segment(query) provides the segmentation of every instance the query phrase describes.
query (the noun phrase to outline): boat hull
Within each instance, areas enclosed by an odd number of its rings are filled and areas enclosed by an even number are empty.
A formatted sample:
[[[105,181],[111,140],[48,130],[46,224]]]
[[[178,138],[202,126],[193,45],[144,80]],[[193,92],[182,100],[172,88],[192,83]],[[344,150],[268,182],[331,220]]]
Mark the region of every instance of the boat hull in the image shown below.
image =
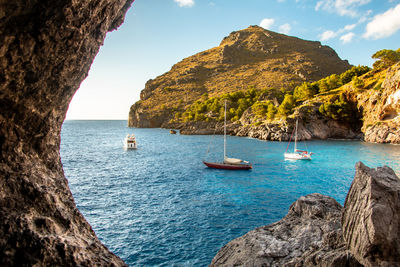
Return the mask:
[[[311,155],[309,154],[292,153],[285,153],[284,155],[285,159],[300,160],[311,160]]]
[[[124,144],[123,146],[125,150],[136,149],[137,149],[137,146],[136,142],[132,143],[128,143],[125,139]]]
[[[209,162],[203,161],[203,162],[207,167],[212,168],[218,169],[233,170],[247,170],[252,169],[252,165],[250,164],[230,164],[215,162]]]
[[[137,148],[136,144],[135,146],[125,146],[125,144],[123,148],[126,150],[133,150],[137,149]]]

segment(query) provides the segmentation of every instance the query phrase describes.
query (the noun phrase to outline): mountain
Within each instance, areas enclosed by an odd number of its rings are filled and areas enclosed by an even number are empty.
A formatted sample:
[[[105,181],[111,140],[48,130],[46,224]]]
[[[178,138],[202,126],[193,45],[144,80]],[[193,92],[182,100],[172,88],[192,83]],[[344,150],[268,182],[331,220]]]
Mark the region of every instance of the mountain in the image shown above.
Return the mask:
[[[309,81],[315,81],[332,74],[342,73],[351,67],[346,60],[341,60],[333,49],[315,41],[308,41],[266,30],[257,26],[251,26],[246,29],[234,32],[223,39],[219,46],[204,51],[184,59],[172,67],[170,71],[147,82],[140,95],[140,100],[130,108],[128,126],[133,127],[168,127],[175,125],[170,122],[179,114],[183,113],[196,101],[205,97],[215,97],[252,88],[267,90],[272,88],[293,91],[296,86]]]

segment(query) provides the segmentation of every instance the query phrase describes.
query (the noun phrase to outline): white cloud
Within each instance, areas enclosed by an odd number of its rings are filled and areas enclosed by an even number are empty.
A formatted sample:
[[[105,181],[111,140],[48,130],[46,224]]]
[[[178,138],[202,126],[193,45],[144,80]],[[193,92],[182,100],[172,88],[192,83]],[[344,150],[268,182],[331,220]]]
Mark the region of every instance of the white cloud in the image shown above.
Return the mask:
[[[322,1],[318,1],[315,7],[315,11],[324,10],[330,12],[335,12],[342,16],[346,16],[355,17],[359,16],[358,10],[357,12],[358,7],[368,4],[371,0],[320,0]]]
[[[371,10],[366,11],[363,15],[362,14],[359,20],[358,21],[359,25],[361,23],[363,23],[369,19],[368,17],[374,12]]]
[[[322,33],[319,37],[321,41],[325,41],[336,37],[342,34],[342,33],[351,31],[359,25],[359,22],[357,22],[357,23],[345,25],[344,27],[336,31],[328,30]],[[342,40],[344,44],[345,43],[350,42],[354,36],[354,33],[349,33],[340,37],[340,40]]]
[[[324,32],[320,35],[320,40],[323,41],[325,41],[333,38],[337,36],[337,33],[333,31],[329,30]]]
[[[350,24],[352,25],[347,25],[342,29],[345,31],[350,31],[354,29],[357,25],[358,24]]]
[[[195,4],[194,0],[174,0],[174,2],[175,2],[181,7],[191,7]]]
[[[340,37],[340,39],[343,43],[344,44],[351,42],[353,38],[356,35],[352,32],[350,32]]]
[[[366,31],[363,35],[364,38],[369,39],[379,39],[391,36],[400,29],[400,3],[396,7],[392,8],[381,14],[376,15],[371,22],[368,23],[366,27]]]
[[[274,24],[275,20],[271,18],[267,18],[263,19],[260,23],[260,27],[264,28],[265,29],[270,29],[270,27]]]
[[[279,27],[279,32],[280,32],[287,35],[290,32],[291,28],[290,24],[286,23],[287,24],[284,24]]]

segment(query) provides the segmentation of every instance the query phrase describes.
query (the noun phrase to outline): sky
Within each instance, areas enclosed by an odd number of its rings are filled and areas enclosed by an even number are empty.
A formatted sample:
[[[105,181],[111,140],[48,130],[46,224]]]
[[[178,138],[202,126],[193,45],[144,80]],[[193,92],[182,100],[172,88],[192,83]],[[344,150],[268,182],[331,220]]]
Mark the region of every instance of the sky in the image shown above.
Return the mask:
[[[105,41],[92,65],[88,76],[82,83],[70,104],[67,116],[69,120],[77,119],[110,120],[118,119],[127,120],[130,106],[140,99],[140,92],[145,86],[145,82],[170,70],[173,65],[184,58],[219,45],[222,39],[233,31],[244,29],[251,25],[258,25],[266,29],[307,40],[318,41],[333,48],[341,59],[347,59],[351,65],[366,65],[371,66],[374,61],[371,57],[376,51],[383,49],[400,49],[400,0],[245,0],[136,0],[126,15],[124,23],[116,30],[107,34]]]

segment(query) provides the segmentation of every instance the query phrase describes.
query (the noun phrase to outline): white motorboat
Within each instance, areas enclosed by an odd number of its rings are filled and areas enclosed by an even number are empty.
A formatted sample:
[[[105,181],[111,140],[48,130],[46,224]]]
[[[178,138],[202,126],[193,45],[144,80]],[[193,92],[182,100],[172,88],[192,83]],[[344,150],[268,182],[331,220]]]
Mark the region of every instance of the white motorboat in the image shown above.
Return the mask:
[[[137,144],[136,139],[134,134],[129,134],[125,137],[124,142],[124,149],[135,149],[137,148]]]

